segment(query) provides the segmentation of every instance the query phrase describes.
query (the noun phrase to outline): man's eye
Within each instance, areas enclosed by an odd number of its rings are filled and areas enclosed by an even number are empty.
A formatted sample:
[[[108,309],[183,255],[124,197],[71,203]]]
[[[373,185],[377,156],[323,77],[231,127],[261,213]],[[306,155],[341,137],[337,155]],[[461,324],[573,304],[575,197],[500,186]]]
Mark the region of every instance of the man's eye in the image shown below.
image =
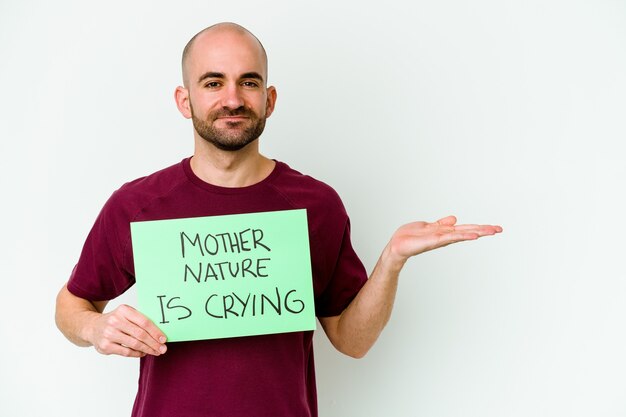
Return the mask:
[[[247,81],[242,83],[243,86],[253,88],[258,87],[258,84],[255,82],[251,81]]]
[[[209,82],[205,84],[205,87],[210,88],[216,88],[220,86],[219,82],[215,81],[211,82]]]

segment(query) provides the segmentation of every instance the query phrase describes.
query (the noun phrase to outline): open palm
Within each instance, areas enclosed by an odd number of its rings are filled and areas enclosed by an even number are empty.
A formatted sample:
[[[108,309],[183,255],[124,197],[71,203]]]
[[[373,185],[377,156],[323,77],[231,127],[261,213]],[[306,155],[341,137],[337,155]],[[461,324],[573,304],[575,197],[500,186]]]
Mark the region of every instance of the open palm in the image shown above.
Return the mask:
[[[457,219],[453,216],[449,216],[432,223],[420,221],[407,224],[400,227],[394,234],[390,242],[390,247],[393,253],[401,258],[407,259],[418,254],[459,242],[469,240],[474,240],[484,236],[493,235],[502,231],[501,226],[491,225],[480,225],[472,224],[456,225]]]

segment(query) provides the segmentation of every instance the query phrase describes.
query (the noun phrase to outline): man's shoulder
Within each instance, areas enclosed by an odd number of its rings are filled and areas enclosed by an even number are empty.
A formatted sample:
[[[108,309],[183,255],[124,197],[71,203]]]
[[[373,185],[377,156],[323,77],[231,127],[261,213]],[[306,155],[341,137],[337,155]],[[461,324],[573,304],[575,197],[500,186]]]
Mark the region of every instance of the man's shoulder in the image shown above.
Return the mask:
[[[272,183],[275,188],[296,206],[313,207],[320,209],[345,211],[340,197],[333,187],[322,181],[315,178],[310,175],[306,175],[284,163],[279,163],[282,164],[280,175]]]
[[[135,209],[144,205],[155,199],[166,195],[186,181],[186,176],[184,171],[182,161],[175,164],[125,183],[111,195],[107,204],[119,207],[126,207],[130,209]]]

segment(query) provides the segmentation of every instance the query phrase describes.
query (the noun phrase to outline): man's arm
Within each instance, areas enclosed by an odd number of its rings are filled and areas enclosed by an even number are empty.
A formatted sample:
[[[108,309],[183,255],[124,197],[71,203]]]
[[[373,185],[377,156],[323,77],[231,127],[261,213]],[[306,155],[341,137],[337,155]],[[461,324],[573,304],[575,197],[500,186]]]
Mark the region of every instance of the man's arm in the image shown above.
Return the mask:
[[[70,341],[79,346],[94,346],[99,353],[106,354],[115,354],[130,357],[141,357],[149,354],[158,356],[166,351],[165,336],[150,320],[130,306],[122,305],[108,313],[102,313],[108,301],[90,301],[76,296],[69,291],[66,284],[58,294],[56,302],[56,313],[55,318],[57,326]]]
[[[351,303],[341,315],[332,317],[320,317],[319,320],[331,343],[344,354],[357,358],[363,357],[375,342],[389,319],[392,311],[400,272],[407,260],[412,256],[458,242],[478,239],[479,237],[493,235],[502,231],[501,226],[481,225],[456,225],[456,217],[450,216],[433,223],[417,222],[404,225],[396,231],[382,253],[369,279]]]

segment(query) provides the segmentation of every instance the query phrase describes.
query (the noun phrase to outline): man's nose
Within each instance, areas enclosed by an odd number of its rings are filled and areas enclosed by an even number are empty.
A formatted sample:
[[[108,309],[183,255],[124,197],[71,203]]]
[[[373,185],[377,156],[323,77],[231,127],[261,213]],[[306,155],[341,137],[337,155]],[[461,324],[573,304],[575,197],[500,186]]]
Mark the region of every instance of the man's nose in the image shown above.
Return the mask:
[[[223,107],[233,110],[242,107],[244,104],[243,98],[239,86],[235,85],[228,85],[224,90],[224,95],[222,99],[222,103]]]

